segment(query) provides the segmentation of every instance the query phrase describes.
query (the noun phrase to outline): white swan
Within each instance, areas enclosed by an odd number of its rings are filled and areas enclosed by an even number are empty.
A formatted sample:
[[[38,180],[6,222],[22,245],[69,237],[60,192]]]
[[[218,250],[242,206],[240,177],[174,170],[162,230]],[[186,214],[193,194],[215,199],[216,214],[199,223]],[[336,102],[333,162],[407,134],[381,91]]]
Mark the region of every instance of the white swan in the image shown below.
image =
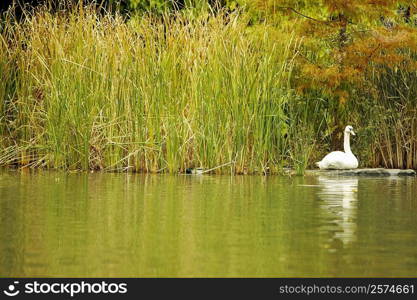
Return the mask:
[[[354,169],[358,167],[358,160],[353,154],[350,148],[350,134],[355,135],[353,131],[353,126],[347,125],[344,131],[344,152],[340,151],[335,151],[328,154],[319,162],[316,162],[316,165],[321,169]]]

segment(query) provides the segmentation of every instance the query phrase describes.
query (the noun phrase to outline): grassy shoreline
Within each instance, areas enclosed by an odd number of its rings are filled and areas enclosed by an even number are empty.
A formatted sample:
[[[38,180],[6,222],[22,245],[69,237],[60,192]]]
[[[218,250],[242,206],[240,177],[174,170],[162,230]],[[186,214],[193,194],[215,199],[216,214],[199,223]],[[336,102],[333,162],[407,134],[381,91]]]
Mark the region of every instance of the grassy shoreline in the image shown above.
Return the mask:
[[[359,133],[352,146],[360,161],[360,167],[417,168],[417,75],[403,70],[395,72],[375,72],[369,80],[374,82],[380,92],[373,96],[359,89],[356,96],[343,105],[332,97],[321,93],[299,95],[294,84],[299,75],[295,61],[302,39],[293,32],[267,23],[249,26],[245,14],[213,15],[190,19],[180,14],[162,17],[144,16],[125,20],[117,15],[100,15],[90,6],[67,12],[51,13],[44,9],[37,10],[18,24],[10,14],[3,19],[0,36],[0,165],[16,165],[22,167],[73,170],[92,170],[183,173],[187,168],[202,167],[209,169],[225,165],[214,172],[242,174],[282,173],[284,167],[292,167],[300,175],[327,151],[341,149],[340,128],[349,122]],[[401,94],[401,85],[407,85],[407,94]]]

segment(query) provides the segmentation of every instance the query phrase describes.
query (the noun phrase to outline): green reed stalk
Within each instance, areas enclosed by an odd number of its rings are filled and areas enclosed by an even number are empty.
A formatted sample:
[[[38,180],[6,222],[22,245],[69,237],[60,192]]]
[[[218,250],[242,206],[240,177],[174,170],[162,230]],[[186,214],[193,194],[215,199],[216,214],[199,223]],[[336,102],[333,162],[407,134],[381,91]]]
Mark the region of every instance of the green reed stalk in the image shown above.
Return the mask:
[[[182,172],[188,167],[200,167],[211,168],[231,162],[235,173],[269,172],[279,166],[287,152],[284,137],[287,119],[284,109],[292,96],[289,80],[292,67],[291,58],[297,43],[291,34],[282,34],[272,27],[263,25],[247,28],[244,15],[230,15],[226,24],[222,15],[189,19],[180,15],[159,17],[147,16],[125,22],[120,16],[100,16],[90,7],[55,15],[43,9],[27,17],[20,25],[7,27],[2,34],[3,45],[13,41],[11,52],[0,54],[0,66],[3,70],[14,57],[15,65],[4,73],[0,94],[4,100],[2,115],[15,106],[14,125],[2,123],[2,135],[4,146],[16,145],[15,161],[22,166],[43,166],[48,168],[126,170],[150,172]],[[12,94],[9,86],[15,80],[16,85]],[[215,172],[230,171],[230,165]]]
[[[182,14],[156,16],[149,14],[125,20],[119,15],[101,15],[91,5],[53,13],[44,8],[28,13],[19,23],[10,12],[3,17],[0,30],[0,164],[73,170],[92,170],[178,173],[194,167],[212,168],[215,173],[257,174],[280,173],[284,167],[294,167],[299,175],[327,152],[335,150],[330,138],[338,135],[341,126],[351,123],[360,133],[352,143],[362,166],[376,166],[417,168],[416,74],[405,69],[382,71],[376,67],[370,79],[377,92],[371,93],[358,87],[346,106],[341,107],[332,95],[316,93],[297,95],[293,87],[299,76],[295,63],[300,41],[293,33],[267,23],[248,26],[248,17],[242,13],[193,16]]]

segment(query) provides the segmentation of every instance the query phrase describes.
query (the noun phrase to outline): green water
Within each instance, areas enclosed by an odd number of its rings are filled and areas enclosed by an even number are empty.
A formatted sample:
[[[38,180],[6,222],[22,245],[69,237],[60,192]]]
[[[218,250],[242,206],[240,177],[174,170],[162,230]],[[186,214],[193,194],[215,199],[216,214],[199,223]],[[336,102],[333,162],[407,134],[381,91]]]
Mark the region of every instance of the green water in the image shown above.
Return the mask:
[[[81,174],[0,172],[0,277],[7,277],[218,277],[269,277],[376,276],[389,277],[417,276],[417,180],[413,178],[376,179],[362,178],[215,176],[152,176],[121,174]]]

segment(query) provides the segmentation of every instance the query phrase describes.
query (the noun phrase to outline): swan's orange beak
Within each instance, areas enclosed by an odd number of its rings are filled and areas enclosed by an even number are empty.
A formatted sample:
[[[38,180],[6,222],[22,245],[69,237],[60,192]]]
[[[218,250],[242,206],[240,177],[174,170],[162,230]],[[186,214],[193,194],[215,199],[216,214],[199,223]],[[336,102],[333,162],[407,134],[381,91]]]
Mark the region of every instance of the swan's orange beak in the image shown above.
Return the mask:
[[[352,129],[350,132],[354,137],[356,135]]]

